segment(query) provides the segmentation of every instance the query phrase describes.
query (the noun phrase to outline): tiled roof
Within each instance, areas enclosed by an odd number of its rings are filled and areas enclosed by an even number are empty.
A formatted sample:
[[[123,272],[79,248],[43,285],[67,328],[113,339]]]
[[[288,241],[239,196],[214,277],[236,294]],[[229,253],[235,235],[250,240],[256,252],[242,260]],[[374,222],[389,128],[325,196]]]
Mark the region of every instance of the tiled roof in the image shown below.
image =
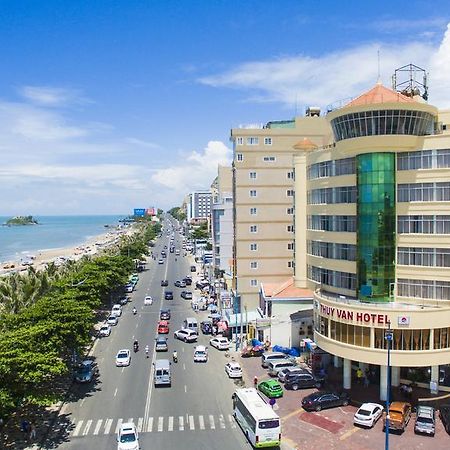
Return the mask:
[[[299,288],[295,286],[293,278],[289,278],[289,279],[282,283],[263,283],[264,292],[266,297],[275,298],[313,298],[313,291],[309,289],[303,288]]]
[[[416,103],[416,101],[410,97],[404,95],[400,93],[385,87],[381,83],[377,83],[373,88],[359,96],[353,100],[344,107],[359,106],[382,103],[389,103],[393,102],[404,103]]]

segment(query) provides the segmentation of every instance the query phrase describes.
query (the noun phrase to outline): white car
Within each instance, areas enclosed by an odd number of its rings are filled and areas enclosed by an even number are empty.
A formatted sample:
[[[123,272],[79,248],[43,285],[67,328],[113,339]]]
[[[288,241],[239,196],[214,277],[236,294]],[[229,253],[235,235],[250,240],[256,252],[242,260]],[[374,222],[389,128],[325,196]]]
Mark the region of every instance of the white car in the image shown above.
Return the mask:
[[[115,316],[120,317],[122,314],[122,306],[119,304],[114,304],[111,311],[111,315],[117,315]]]
[[[233,361],[228,363],[225,366],[225,370],[229,378],[242,378],[242,370],[239,364],[239,363]]]
[[[144,301],[144,305],[152,305],[153,301],[153,298],[150,296],[145,296]]]
[[[107,324],[103,324],[105,325],[102,325],[99,331],[99,336],[102,337],[108,337],[111,333],[111,326]]]
[[[116,360],[116,366],[119,367],[125,366],[129,366],[131,361],[131,355],[130,350],[126,349],[122,349],[117,353]]]
[[[194,362],[207,362],[208,358],[208,356],[207,347],[206,347],[202,345],[199,345],[195,347],[194,354]]]
[[[377,421],[383,414],[383,406],[379,404],[375,403],[364,403],[356,412],[354,416],[354,424],[366,427],[373,427]]]
[[[196,342],[198,338],[198,336],[196,332],[192,330],[183,328],[179,330],[175,331],[174,336],[177,339],[181,340],[185,342]]]
[[[106,323],[109,325],[110,325],[114,326],[118,324],[118,317],[115,315],[110,315],[108,318]]]
[[[164,260],[163,259],[159,259],[158,264],[162,265],[163,263],[164,265]]]
[[[130,422],[126,423],[122,423],[117,433],[118,450],[139,450],[139,439],[138,432],[134,423]]]
[[[215,337],[211,339],[210,340],[210,345],[218,349],[219,350],[228,350],[230,345],[230,344],[227,338],[221,337]]]

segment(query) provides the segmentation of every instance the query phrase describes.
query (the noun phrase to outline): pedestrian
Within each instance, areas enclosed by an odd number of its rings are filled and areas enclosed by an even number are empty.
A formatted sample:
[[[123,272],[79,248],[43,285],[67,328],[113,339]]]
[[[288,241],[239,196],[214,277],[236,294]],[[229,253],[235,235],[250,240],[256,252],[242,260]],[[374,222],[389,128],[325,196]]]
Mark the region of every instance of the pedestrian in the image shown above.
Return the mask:
[[[254,380],[253,381],[255,390],[257,388],[258,380],[257,376],[254,376]]]
[[[31,423],[30,428],[30,439],[31,441],[36,439],[36,427],[34,423]]]
[[[364,387],[367,388],[369,387],[370,381],[368,375],[369,374],[365,374],[363,381],[364,383]]]
[[[362,384],[363,380],[363,376],[364,376],[362,371],[361,368],[358,368],[356,373],[357,381],[358,384]]]

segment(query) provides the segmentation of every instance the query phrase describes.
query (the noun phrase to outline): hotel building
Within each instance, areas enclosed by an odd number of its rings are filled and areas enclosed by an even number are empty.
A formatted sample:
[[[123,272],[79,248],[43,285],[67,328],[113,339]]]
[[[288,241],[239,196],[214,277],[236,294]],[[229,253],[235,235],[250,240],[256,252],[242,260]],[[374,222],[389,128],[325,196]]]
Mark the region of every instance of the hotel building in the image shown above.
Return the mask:
[[[318,346],[335,356],[335,365],[343,367],[344,388],[350,389],[352,364],[364,369],[370,364],[380,369],[380,398],[385,399],[387,388],[387,348],[386,329],[392,329],[391,353],[392,385],[398,386],[401,378],[409,377],[416,368],[429,377],[423,382],[448,383],[445,365],[450,363],[450,111],[440,111],[419,96],[405,95],[378,84],[343,107],[331,111],[325,116],[333,131],[334,143],[320,147],[311,142],[304,142],[304,150],[295,156],[296,260],[295,282],[298,287],[310,287],[314,292],[314,339]]]

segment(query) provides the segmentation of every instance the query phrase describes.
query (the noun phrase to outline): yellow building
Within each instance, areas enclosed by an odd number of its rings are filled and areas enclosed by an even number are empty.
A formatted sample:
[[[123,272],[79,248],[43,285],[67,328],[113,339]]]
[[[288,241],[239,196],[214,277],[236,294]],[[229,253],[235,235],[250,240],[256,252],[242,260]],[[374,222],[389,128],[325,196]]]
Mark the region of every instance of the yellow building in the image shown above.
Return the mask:
[[[294,159],[295,175],[296,235],[296,286],[314,289],[315,342],[323,349],[335,356],[335,365],[343,362],[344,388],[350,389],[352,361],[364,369],[368,364],[380,366],[380,398],[386,398],[387,374],[387,328],[393,329],[391,345],[392,385],[396,385],[418,367],[418,372],[428,374],[423,381],[447,384],[449,376],[441,366],[450,363],[450,111],[442,111],[424,102],[422,98],[404,95],[377,84],[375,87],[343,107],[329,112],[326,117],[333,131],[334,141],[331,145],[319,147],[306,140],[299,154]]]

